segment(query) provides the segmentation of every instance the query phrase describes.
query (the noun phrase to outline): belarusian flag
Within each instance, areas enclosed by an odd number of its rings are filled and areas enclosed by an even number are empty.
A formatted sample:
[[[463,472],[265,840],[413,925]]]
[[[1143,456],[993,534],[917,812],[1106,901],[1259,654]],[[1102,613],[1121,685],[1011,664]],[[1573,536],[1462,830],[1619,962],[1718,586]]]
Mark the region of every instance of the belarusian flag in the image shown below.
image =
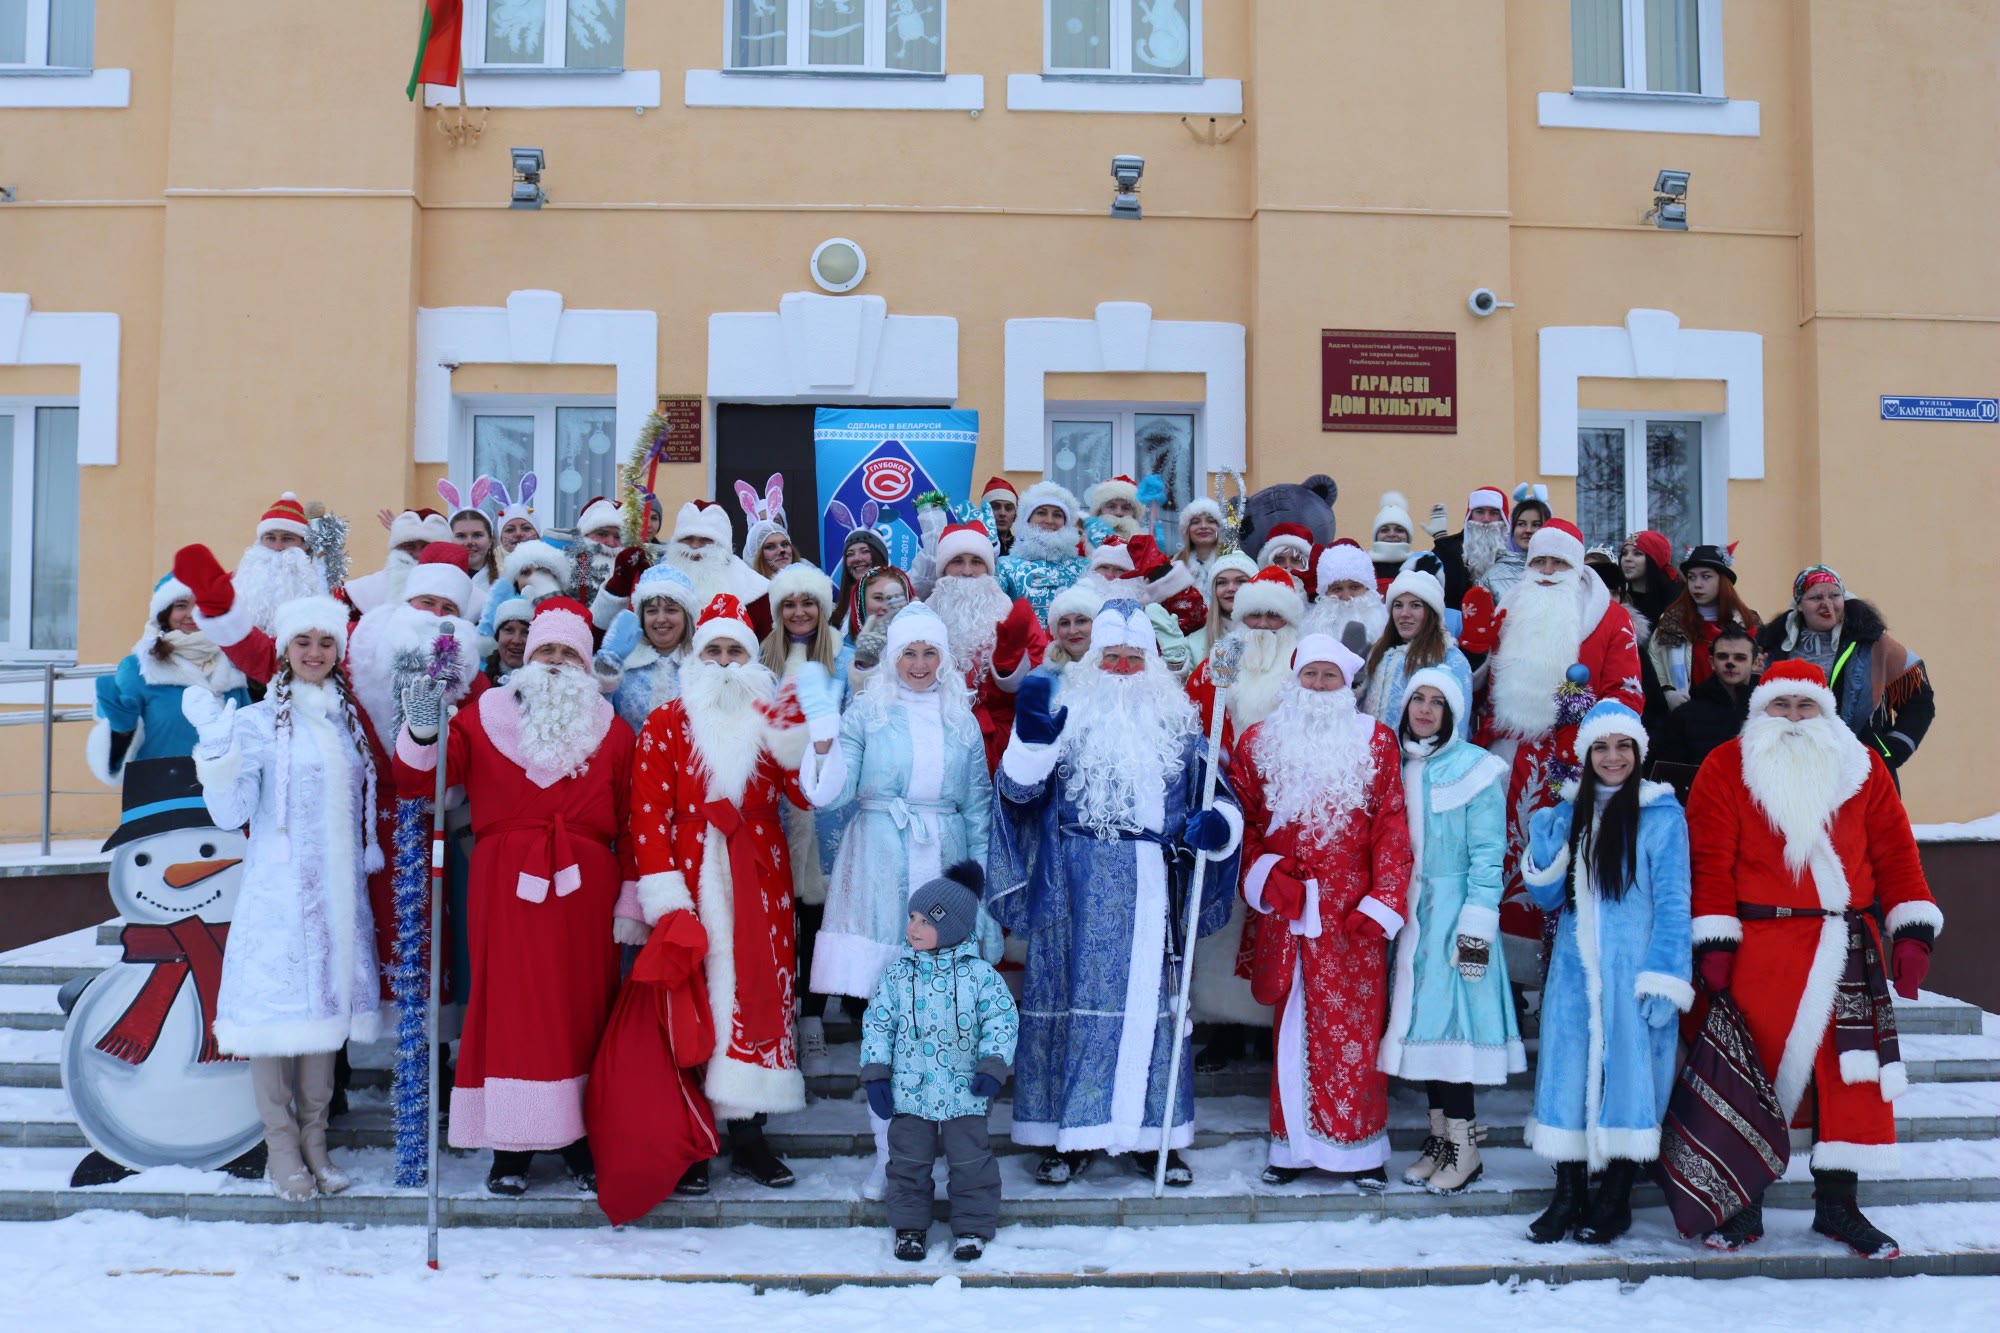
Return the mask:
[[[417,59],[410,78],[406,95],[413,100],[420,84],[454,87],[459,81],[461,64],[463,0],[423,0],[424,8]]]

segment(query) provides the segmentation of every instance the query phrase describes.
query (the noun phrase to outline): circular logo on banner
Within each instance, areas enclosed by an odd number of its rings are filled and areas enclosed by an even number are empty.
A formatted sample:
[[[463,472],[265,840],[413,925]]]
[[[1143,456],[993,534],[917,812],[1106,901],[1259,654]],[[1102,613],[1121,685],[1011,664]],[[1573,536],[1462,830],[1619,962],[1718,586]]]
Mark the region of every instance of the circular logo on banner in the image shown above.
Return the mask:
[[[878,458],[867,463],[863,468],[861,484],[864,492],[870,497],[882,503],[892,503],[902,500],[911,493],[914,467],[908,460],[894,458]]]

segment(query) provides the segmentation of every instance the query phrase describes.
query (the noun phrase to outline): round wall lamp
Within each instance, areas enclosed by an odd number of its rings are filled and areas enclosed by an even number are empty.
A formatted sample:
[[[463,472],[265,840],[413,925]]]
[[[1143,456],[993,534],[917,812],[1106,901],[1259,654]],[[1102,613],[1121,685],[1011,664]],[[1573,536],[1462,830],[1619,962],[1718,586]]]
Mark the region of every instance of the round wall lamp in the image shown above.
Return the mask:
[[[845,238],[835,237],[821,242],[812,253],[809,266],[814,280],[819,287],[830,293],[844,293],[852,290],[864,280],[867,267],[865,254],[857,243]]]

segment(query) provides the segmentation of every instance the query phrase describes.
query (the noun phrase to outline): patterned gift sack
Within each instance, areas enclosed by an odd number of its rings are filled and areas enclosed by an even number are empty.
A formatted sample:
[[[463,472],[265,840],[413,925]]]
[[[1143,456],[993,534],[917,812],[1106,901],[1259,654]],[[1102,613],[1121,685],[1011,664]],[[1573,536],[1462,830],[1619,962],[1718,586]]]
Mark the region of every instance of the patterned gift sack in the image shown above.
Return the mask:
[[[1706,1020],[1673,1087],[1662,1131],[1657,1173],[1678,1230],[1689,1238],[1718,1227],[1750,1203],[1760,1199],[1767,1186],[1785,1173],[1789,1156],[1789,1132],[1774,1086],[1765,1074],[1739,1008],[1726,994],[1713,997]]]

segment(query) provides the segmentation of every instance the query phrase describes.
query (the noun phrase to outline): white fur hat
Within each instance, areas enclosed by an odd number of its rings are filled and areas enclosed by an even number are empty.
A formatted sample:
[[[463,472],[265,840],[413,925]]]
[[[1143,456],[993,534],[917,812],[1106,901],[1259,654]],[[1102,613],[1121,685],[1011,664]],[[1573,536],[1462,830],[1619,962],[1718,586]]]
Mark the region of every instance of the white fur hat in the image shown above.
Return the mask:
[[[1431,607],[1442,622],[1446,610],[1444,589],[1436,577],[1427,571],[1414,569],[1404,569],[1391,583],[1384,596],[1385,604],[1392,605],[1398,596],[1406,593],[1417,597]]]
[[[1341,669],[1347,688],[1353,688],[1363,666],[1363,660],[1333,636],[1321,632],[1302,636],[1295,648],[1290,665],[1295,676],[1309,665],[1316,662],[1330,663]]]
[[[1094,620],[1105,604],[1106,597],[1092,581],[1073,584],[1061,592],[1051,601],[1047,615],[1047,623],[1051,629],[1066,615],[1081,614]]]
[[[526,598],[512,597],[500,603],[494,615],[493,624],[496,631],[499,625],[515,621],[526,623],[533,621],[534,608]]]
[[[1199,497],[1190,501],[1180,512],[1177,519],[1179,532],[1185,538],[1192,518],[1198,515],[1207,515],[1220,525],[1226,521],[1222,506],[1212,498]]]
[[[697,595],[687,575],[672,564],[661,562],[651,566],[641,574],[630,600],[632,609],[639,612],[647,602],[662,599],[673,600],[682,607],[691,621],[699,615],[701,608]]]
[[[542,569],[554,574],[560,584],[567,587],[574,562],[557,548],[539,538],[519,542],[507,555],[502,566],[503,579],[517,586],[521,576],[533,569]]]
[[[1073,524],[1078,517],[1079,503],[1074,494],[1057,482],[1045,479],[1031,485],[1020,497],[1015,522],[1015,536],[1024,530],[1028,519],[1038,508],[1051,505],[1058,507],[1063,513],[1065,526]]]
[[[1121,474],[1097,483],[1088,488],[1085,497],[1085,504],[1090,514],[1095,515],[1105,504],[1114,499],[1123,499],[1137,504],[1138,485],[1133,478]]]
[[[600,496],[590,499],[579,513],[574,530],[580,536],[607,527],[613,527],[622,525],[622,511],[619,505],[607,497]]]
[[[808,562],[795,560],[771,577],[767,594],[774,622],[778,620],[780,607],[788,597],[801,593],[809,594],[819,606],[823,617],[831,616],[834,594],[833,585],[829,577],[817,567]]]
[[[697,499],[686,502],[678,512],[673,533],[673,540],[679,541],[688,536],[707,537],[712,543],[726,547],[730,545],[731,527],[728,511],[715,502]]]
[[[943,620],[929,607],[921,603],[910,603],[898,611],[890,620],[880,661],[887,663],[894,662],[911,643],[925,643],[936,647],[944,658],[948,659],[951,651],[948,628]]]
[[[1209,566],[1206,577],[1206,585],[1203,589],[1204,596],[1212,598],[1214,580],[1219,573],[1232,569],[1253,579],[1259,571],[1257,563],[1252,557],[1240,550],[1233,550],[1218,555]]]
[[[1461,683],[1452,672],[1442,667],[1426,667],[1410,675],[1401,694],[1406,709],[1409,697],[1421,686],[1430,686],[1440,691],[1451,711],[1454,733],[1470,737],[1470,720]]]
[[[1320,553],[1315,573],[1321,597],[1327,595],[1326,591],[1333,582],[1351,581],[1374,587],[1376,576],[1373,563],[1368,552],[1359,546],[1341,542],[1327,547]]]
[[[159,580],[152,592],[149,602],[148,619],[156,620],[160,613],[179,601],[192,599],[194,594],[187,586],[170,573]]]
[[[1579,763],[1587,762],[1587,755],[1594,741],[1612,735],[1627,736],[1635,742],[1638,758],[1642,763],[1647,754],[1648,739],[1641,717],[1629,707],[1615,699],[1605,699],[1593,706],[1578,727],[1574,741],[1574,750]]]
[[[1107,647],[1120,646],[1140,649],[1149,656],[1157,655],[1158,647],[1156,634],[1144,609],[1136,601],[1120,598],[1105,602],[1093,621],[1092,652],[1099,654]]]
[[[1291,576],[1280,568],[1266,568],[1238,590],[1232,612],[1232,620],[1240,626],[1250,614],[1275,611],[1284,617],[1286,623],[1295,628],[1301,624],[1306,609],[1303,593]]]
[[[1410,514],[1407,499],[1401,492],[1393,491],[1384,492],[1381,503],[1370,529],[1371,538],[1384,524],[1397,524],[1414,538],[1417,528]]]
[[[416,541],[428,543],[453,540],[449,520],[437,511],[426,510],[405,510],[392,520],[387,543],[391,550]]]
[[[293,638],[302,633],[319,632],[330,635],[336,642],[336,659],[345,655],[351,611],[347,605],[329,596],[320,595],[294,599],[281,604],[275,613],[272,635],[278,656],[282,659],[287,647]]]

